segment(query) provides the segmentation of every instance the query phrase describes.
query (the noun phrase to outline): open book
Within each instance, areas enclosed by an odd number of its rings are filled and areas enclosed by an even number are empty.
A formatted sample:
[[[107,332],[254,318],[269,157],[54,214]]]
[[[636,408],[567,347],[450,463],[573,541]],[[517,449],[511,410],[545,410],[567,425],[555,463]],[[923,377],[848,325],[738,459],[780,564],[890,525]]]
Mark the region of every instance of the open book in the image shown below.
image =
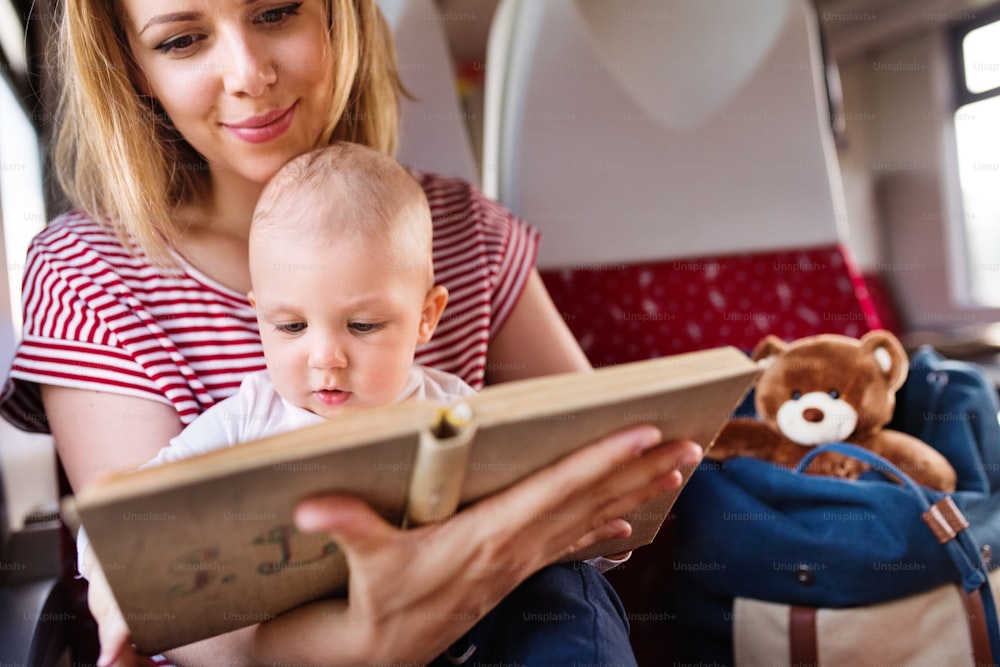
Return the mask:
[[[136,642],[142,651],[156,652],[261,621],[315,598],[346,594],[347,569],[342,554],[326,534],[298,534],[292,523],[293,508],[305,497],[330,490],[362,497],[389,521],[402,526],[445,519],[457,509],[499,491],[590,442],[627,426],[655,423],[667,439],[689,439],[708,447],[755,377],[758,367],[734,347],[711,350],[603,368],[591,372],[550,376],[492,386],[449,407],[417,401],[351,411],[328,422],[149,469],[103,479],[76,496],[75,505]],[[573,555],[578,560],[635,549],[652,541],[679,492],[675,490],[651,501],[628,516],[635,530],[629,539],[610,540]]]

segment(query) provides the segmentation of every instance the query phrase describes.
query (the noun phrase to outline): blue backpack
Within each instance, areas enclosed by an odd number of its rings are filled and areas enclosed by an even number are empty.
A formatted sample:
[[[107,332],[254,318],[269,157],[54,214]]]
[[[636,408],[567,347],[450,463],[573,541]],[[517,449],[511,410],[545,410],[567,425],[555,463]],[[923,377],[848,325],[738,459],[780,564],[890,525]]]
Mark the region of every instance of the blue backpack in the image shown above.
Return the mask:
[[[872,466],[858,481],[802,474],[812,455],[793,471],[753,458],[734,458],[722,464],[706,461],[691,479],[675,506],[674,558],[665,608],[673,622],[675,649],[682,662],[733,664],[733,602],[736,596],[808,608],[848,608],[891,601],[951,583],[959,583],[968,594],[979,592],[992,661],[1000,659],[1000,631],[987,577],[994,545],[1000,545],[1000,429],[996,389],[974,365],[945,359],[928,347],[912,357],[907,381],[897,394],[896,415],[889,427],[909,433],[935,447],[950,460],[958,476],[958,490],[949,496],[968,522],[968,529],[950,525],[955,537],[941,543],[922,516],[947,495],[916,485],[904,472],[868,450],[842,443],[821,447],[857,457]],[[750,396],[740,412],[753,411]]]

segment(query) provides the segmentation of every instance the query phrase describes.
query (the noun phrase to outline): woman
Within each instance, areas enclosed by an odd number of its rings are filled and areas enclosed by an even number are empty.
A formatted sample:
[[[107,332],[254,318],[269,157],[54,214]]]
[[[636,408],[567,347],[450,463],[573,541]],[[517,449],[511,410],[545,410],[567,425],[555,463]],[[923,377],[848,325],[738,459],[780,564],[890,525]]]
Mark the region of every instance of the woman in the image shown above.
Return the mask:
[[[62,185],[80,211],[55,220],[32,244],[26,269],[24,339],[14,363],[4,410],[8,420],[53,433],[61,461],[76,491],[107,470],[130,470],[148,459],[198,413],[235,390],[244,374],[264,367],[248,301],[247,236],[252,209],[264,184],[286,161],[332,138],[356,141],[390,153],[395,149],[400,92],[389,34],[372,0],[67,0],[60,41],[63,84],[55,160]],[[701,450],[689,442],[657,447],[659,432],[645,426],[610,437],[506,492],[460,513],[453,522],[406,532],[395,531],[354,498],[325,497],[302,504],[296,517],[301,529],[330,531],[351,561],[350,602],[319,601],[271,621],[170,653],[181,664],[345,664],[429,662],[459,639],[461,648],[485,633],[500,637],[520,615],[508,604],[558,568],[542,568],[575,549],[631,530],[619,516],[680,481],[676,468],[697,461]],[[531,267],[537,240],[533,232],[464,183],[425,175],[420,178],[435,215],[435,274],[453,295],[438,333],[417,360],[457,373],[473,385],[589,367]],[[594,643],[620,653],[625,624],[606,585],[591,593],[596,606],[612,610]],[[102,623],[102,660],[135,661],[135,655],[123,648],[124,625]],[[632,657],[595,651],[594,658],[632,664]],[[558,521],[532,520],[540,515],[566,517]],[[474,659],[495,660],[485,648]]]

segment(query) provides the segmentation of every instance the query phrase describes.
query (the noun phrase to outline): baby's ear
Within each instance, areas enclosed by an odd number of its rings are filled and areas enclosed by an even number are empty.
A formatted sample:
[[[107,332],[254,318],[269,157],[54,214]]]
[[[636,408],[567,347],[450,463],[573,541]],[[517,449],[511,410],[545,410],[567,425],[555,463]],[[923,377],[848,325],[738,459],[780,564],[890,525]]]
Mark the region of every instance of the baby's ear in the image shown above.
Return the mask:
[[[254,292],[251,289],[247,294],[247,298],[252,308],[256,309],[256,304]]]
[[[429,342],[439,322],[448,300],[448,290],[442,285],[435,285],[428,291],[423,304],[419,326],[417,344],[419,345]]]
[[[905,380],[908,373],[908,358],[902,345],[896,336],[885,330],[874,330],[862,336],[861,343],[862,349],[867,353],[873,355],[877,363],[892,391],[899,389]]]

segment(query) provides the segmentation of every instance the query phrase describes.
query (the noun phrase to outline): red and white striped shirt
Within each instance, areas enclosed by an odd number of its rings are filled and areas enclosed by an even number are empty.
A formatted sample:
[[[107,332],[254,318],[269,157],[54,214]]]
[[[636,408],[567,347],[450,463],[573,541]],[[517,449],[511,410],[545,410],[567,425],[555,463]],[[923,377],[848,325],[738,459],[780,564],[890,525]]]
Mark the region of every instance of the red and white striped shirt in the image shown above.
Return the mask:
[[[245,374],[265,368],[255,316],[245,296],[224,287],[181,260],[182,272],[163,277],[143,255],[131,256],[112,232],[82,213],[69,213],[56,219],[34,239],[28,252],[23,289],[24,329],[0,406],[4,418],[23,430],[49,432],[38,390],[39,384],[112,392],[161,401],[173,405],[185,425],[213,404],[235,393]],[[433,340],[417,349],[416,362],[456,374],[477,390],[483,386],[487,344],[514,307],[533,267],[539,234],[464,181],[427,174],[415,174],[427,194],[433,216],[435,281],[449,289],[450,298]]]

